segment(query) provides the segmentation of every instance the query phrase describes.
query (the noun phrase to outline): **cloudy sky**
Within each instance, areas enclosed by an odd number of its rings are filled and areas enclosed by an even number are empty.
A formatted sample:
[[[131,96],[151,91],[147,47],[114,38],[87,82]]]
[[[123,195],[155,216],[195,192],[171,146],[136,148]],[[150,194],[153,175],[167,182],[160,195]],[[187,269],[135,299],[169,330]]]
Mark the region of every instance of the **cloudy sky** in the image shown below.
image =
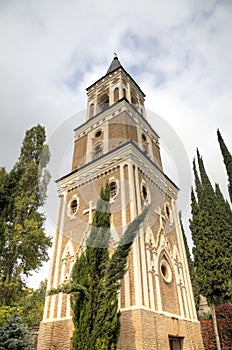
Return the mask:
[[[191,163],[198,146],[212,181],[220,183],[226,193],[226,176],[216,137],[216,130],[219,128],[228,147],[232,150],[231,138],[232,62],[232,2],[228,0],[184,0],[106,1],[49,0],[32,1],[0,0],[0,114],[1,118],[0,139],[0,166],[5,166],[9,171],[19,155],[20,146],[26,130],[39,123],[45,126],[52,153],[52,159],[50,167],[53,177],[49,195],[48,203],[55,199],[55,203],[47,206],[49,220],[47,231],[51,236],[54,227],[57,197],[53,185],[55,179],[70,170],[70,151],[72,147],[73,129],[85,121],[84,111],[86,107],[86,87],[105,74],[113,56],[116,51],[123,66],[139,85],[146,95],[146,108],[153,113],[148,113],[148,121],[159,134],[165,161],[166,172],[177,182],[182,191],[181,209],[184,213],[185,228],[188,224],[189,210],[189,194],[191,182]]]

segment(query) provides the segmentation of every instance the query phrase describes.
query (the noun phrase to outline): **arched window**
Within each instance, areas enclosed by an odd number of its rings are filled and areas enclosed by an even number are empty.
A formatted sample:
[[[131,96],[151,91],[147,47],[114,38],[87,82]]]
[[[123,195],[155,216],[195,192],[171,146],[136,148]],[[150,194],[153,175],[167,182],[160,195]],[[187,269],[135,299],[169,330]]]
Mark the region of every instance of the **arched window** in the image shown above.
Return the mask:
[[[148,154],[148,150],[147,145],[143,143],[142,147],[143,151],[146,155]]]
[[[70,210],[71,214],[75,214],[77,212],[78,208],[78,204],[77,199],[74,199],[70,204]]]
[[[143,179],[140,186],[141,198],[145,205],[147,205],[151,203],[151,196],[150,191],[147,185]]]
[[[89,107],[89,117],[91,118],[94,114],[94,105],[92,102]]]
[[[114,90],[114,102],[115,102],[119,100],[119,90],[117,86]]]
[[[110,199],[113,199],[117,196],[118,190],[117,182],[113,180],[114,181],[111,181],[109,185],[110,187]]]
[[[172,226],[174,221],[173,218],[173,216],[171,208],[169,204],[170,203],[166,203],[164,207],[165,213],[166,216],[168,220],[170,225]]]
[[[138,102],[137,103],[137,99],[133,94],[131,97],[131,102],[134,106],[135,108],[137,106]]]
[[[107,94],[103,94],[99,99],[98,102],[99,100],[98,105],[98,112],[101,112],[105,110],[109,107],[109,96]]]
[[[127,89],[123,88],[123,97],[127,98],[125,97],[127,97],[126,94],[126,90]]]
[[[145,184],[143,184],[142,187],[142,196],[143,200],[145,200],[146,201],[148,197],[148,195],[147,188]]]
[[[142,134],[142,138],[143,142],[147,142],[147,138],[146,138],[145,134]]]
[[[149,154],[148,149],[148,143],[146,135],[145,135],[143,132],[141,136],[142,140],[142,148],[143,152],[147,155]]]
[[[94,155],[93,153],[94,159],[95,159],[99,158],[103,153],[103,145],[104,144],[101,143],[97,144],[94,148]]]

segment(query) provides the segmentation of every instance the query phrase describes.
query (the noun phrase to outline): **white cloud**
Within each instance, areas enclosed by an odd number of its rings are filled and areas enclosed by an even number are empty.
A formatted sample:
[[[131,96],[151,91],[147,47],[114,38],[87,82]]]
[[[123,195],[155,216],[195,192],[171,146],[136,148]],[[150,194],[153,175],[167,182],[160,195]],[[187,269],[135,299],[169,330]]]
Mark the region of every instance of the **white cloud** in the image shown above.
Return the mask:
[[[162,116],[177,133],[185,146],[191,163],[197,145],[203,155],[212,180],[223,182],[224,192],[226,188],[226,178],[216,138],[216,128],[220,129],[225,140],[231,150],[231,118],[232,72],[231,68],[232,56],[231,40],[232,32],[231,12],[232,6],[230,1],[201,0],[149,0],[145,2],[131,1],[108,1],[104,0],[79,2],[74,0],[66,2],[59,0],[32,2],[25,0],[19,2],[13,1],[0,2],[0,39],[1,45],[0,68],[0,112],[1,118],[0,141],[0,164],[9,169],[16,160],[25,130],[38,123],[44,124],[50,137],[67,118],[84,109],[86,105],[85,88],[106,73],[114,52],[118,53],[119,59],[124,67],[140,85],[146,96],[146,107]],[[82,116],[74,116],[70,125],[70,140],[73,135],[72,128],[83,122]],[[149,121],[156,130],[153,119]]]

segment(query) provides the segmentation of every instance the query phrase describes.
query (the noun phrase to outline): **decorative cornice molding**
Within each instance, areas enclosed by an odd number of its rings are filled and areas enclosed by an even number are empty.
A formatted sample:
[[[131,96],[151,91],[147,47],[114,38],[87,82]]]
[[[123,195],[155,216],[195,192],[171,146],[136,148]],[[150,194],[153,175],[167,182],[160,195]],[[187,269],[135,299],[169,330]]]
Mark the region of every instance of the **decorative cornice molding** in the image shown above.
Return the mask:
[[[136,144],[132,141],[128,141],[127,143],[123,144],[98,158],[57,181],[59,195],[66,191],[69,191],[84,184],[94,180],[96,178],[104,175],[121,164],[125,164],[131,162],[140,169],[147,178],[162,192],[166,194],[171,198],[177,199],[178,189],[176,186],[155,164],[150,158],[146,156]]]
[[[132,306],[119,309],[121,310],[119,311],[123,312],[137,310],[143,310],[159,315],[163,315],[169,317],[169,318],[184,321],[189,321],[193,322],[197,324],[199,324],[199,322],[198,320],[193,318],[189,318],[179,315],[167,312],[162,310],[163,311],[154,310],[150,308],[143,305],[139,306],[135,305]]]
[[[110,120],[124,111],[127,112],[130,117],[134,120],[138,127],[143,131],[153,140],[158,144],[159,137],[148,122],[139,112],[133,105],[128,102],[126,98],[123,98],[111,106],[106,110],[96,115],[88,120],[83,124],[75,129],[75,136],[74,141],[88,134],[92,130],[96,128]]]

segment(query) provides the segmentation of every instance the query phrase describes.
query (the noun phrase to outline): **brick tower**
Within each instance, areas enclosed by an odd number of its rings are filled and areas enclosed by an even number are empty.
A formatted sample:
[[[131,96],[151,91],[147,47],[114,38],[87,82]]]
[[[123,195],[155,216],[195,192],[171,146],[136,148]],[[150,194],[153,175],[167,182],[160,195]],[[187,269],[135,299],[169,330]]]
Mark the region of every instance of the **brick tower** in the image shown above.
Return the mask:
[[[128,270],[123,280],[119,296],[119,304],[121,311],[121,332],[117,350],[188,350],[203,350],[200,328],[197,318],[187,264],[183,239],[176,204],[178,189],[175,185],[163,172],[159,146],[159,138],[147,121],[144,105],[144,93],[115,56],[106,74],[87,89],[87,121],[75,129],[73,161],[71,172],[57,181],[59,196],[58,221],[53,243],[48,289],[68,281],[75,257],[85,249],[86,236],[90,233],[92,218],[101,187],[108,181],[110,185],[111,197],[111,246],[114,247],[130,222],[140,213],[145,205],[150,204],[150,210],[133,244],[128,260]],[[40,325],[38,344],[38,350],[70,350],[73,328],[69,296],[65,294],[46,296],[43,320]]]

